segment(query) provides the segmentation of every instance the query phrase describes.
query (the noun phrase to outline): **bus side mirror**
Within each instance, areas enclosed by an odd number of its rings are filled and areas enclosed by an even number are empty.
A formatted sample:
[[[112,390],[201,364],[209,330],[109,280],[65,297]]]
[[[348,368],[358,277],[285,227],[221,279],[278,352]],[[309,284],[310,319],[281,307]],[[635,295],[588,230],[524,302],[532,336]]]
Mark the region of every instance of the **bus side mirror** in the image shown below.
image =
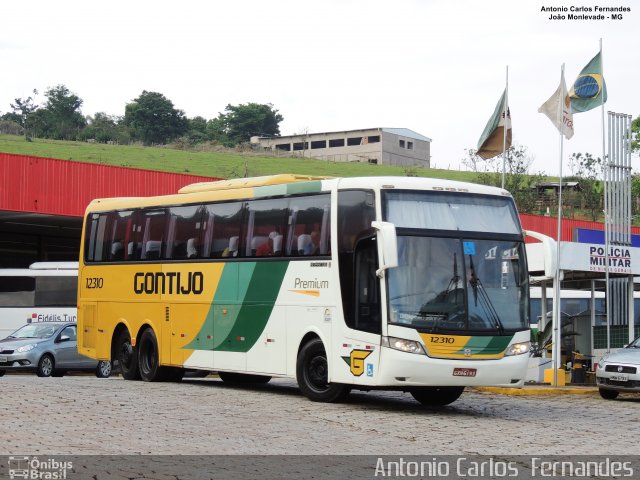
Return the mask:
[[[380,263],[380,268],[376,271],[377,277],[382,278],[386,269],[398,267],[397,242],[396,228],[394,224],[387,222],[383,222],[373,221],[371,225],[377,232],[377,242],[380,253],[379,257]]]

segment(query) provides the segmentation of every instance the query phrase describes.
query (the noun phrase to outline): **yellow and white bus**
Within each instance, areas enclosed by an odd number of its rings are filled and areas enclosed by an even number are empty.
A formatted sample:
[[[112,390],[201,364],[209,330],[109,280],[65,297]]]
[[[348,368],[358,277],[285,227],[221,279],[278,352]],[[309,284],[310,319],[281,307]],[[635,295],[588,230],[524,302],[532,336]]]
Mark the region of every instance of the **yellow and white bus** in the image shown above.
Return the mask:
[[[224,382],[266,382],[272,377],[295,377],[302,392],[313,401],[339,401],[352,389],[391,389],[408,391],[421,403],[445,405],[458,399],[465,386],[495,385],[523,386],[529,351],[529,285],[522,230],[512,197],[503,189],[443,180],[395,177],[335,178],[277,175],[190,185],[167,197],[96,199],[87,208],[83,231],[78,293],[80,353],[98,359],[118,361],[124,378],[152,381],[180,378],[186,368],[218,372]]]

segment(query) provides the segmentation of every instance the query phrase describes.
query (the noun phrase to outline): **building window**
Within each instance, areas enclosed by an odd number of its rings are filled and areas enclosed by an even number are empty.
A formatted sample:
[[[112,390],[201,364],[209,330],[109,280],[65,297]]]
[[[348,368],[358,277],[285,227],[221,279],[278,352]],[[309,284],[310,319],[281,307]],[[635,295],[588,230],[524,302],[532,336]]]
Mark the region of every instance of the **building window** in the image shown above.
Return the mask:
[[[413,148],[413,142],[409,141],[407,143],[407,149],[412,150]]]
[[[362,137],[351,137],[347,139],[347,146],[352,146],[361,145],[362,143]]]
[[[291,144],[289,143],[283,143],[279,144],[276,144],[275,147],[277,150],[290,151],[291,151]]]
[[[342,139],[330,139],[329,142],[329,148],[340,147],[344,147],[345,145],[345,140],[341,138]]]
[[[322,149],[326,148],[326,140],[320,140],[318,141],[312,141],[311,144],[311,149]]]
[[[309,145],[308,142],[295,142],[297,143],[293,143],[293,150],[295,151],[299,151],[308,149]]]
[[[369,136],[368,139],[368,143],[379,143],[380,141],[380,136]]]
[[[401,140],[403,139],[399,140],[399,147],[401,148],[405,148],[405,140]]]

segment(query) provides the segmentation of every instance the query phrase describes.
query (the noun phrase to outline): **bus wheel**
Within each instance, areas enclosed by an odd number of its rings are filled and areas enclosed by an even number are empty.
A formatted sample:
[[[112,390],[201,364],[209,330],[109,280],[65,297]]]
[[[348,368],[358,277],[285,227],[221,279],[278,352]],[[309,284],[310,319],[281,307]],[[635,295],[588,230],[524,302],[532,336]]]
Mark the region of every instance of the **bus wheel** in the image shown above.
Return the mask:
[[[138,367],[138,361],[136,349],[132,346],[131,337],[128,330],[123,330],[118,337],[115,351],[116,349],[115,355],[123,378],[127,380],[136,380],[140,379],[140,375]]]
[[[297,359],[296,374],[298,384],[301,391],[306,397],[313,401],[322,402],[335,402],[343,400],[350,393],[350,388],[346,385],[331,383],[328,382],[328,365],[326,353],[322,341],[317,338],[305,344],[300,351]]]
[[[617,398],[619,394],[619,392],[614,390],[606,389],[602,389],[602,388],[598,390],[600,395],[603,399],[612,400],[613,400]]]
[[[273,378],[269,376],[250,374],[244,374],[229,372],[218,372],[219,377],[226,383],[233,384],[264,384],[269,382]]]
[[[48,354],[44,354],[39,360],[37,366],[36,373],[38,377],[47,377],[51,376],[54,370],[54,361],[52,356]]]
[[[6,372],[5,370],[0,370],[0,377],[4,376]]]
[[[150,382],[165,380],[165,372],[159,365],[159,353],[156,335],[152,329],[148,328],[143,333],[137,346],[138,352],[138,363],[140,375],[143,381]]]
[[[420,387],[422,388],[417,388],[410,391],[411,395],[419,402],[423,405],[428,406],[445,406],[455,401],[460,397],[464,390],[464,387]]]

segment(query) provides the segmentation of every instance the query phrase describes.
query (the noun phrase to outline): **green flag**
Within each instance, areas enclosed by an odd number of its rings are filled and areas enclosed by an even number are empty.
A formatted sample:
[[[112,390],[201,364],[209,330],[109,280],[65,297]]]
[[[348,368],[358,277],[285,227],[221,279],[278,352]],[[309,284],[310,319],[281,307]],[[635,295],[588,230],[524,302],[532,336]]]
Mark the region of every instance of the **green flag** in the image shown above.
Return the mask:
[[[607,92],[602,70],[601,53],[600,51],[583,69],[574,83],[569,93],[571,104],[571,113],[577,113],[586,112],[606,102],[607,98]]]
[[[506,97],[506,88],[498,103],[492,116],[489,120],[484,130],[478,143],[477,155],[484,159],[489,159],[498,155],[511,146],[512,135],[511,126],[511,119]],[[507,128],[506,145],[504,139],[504,129]],[[505,119],[505,110],[506,112],[506,122]]]

